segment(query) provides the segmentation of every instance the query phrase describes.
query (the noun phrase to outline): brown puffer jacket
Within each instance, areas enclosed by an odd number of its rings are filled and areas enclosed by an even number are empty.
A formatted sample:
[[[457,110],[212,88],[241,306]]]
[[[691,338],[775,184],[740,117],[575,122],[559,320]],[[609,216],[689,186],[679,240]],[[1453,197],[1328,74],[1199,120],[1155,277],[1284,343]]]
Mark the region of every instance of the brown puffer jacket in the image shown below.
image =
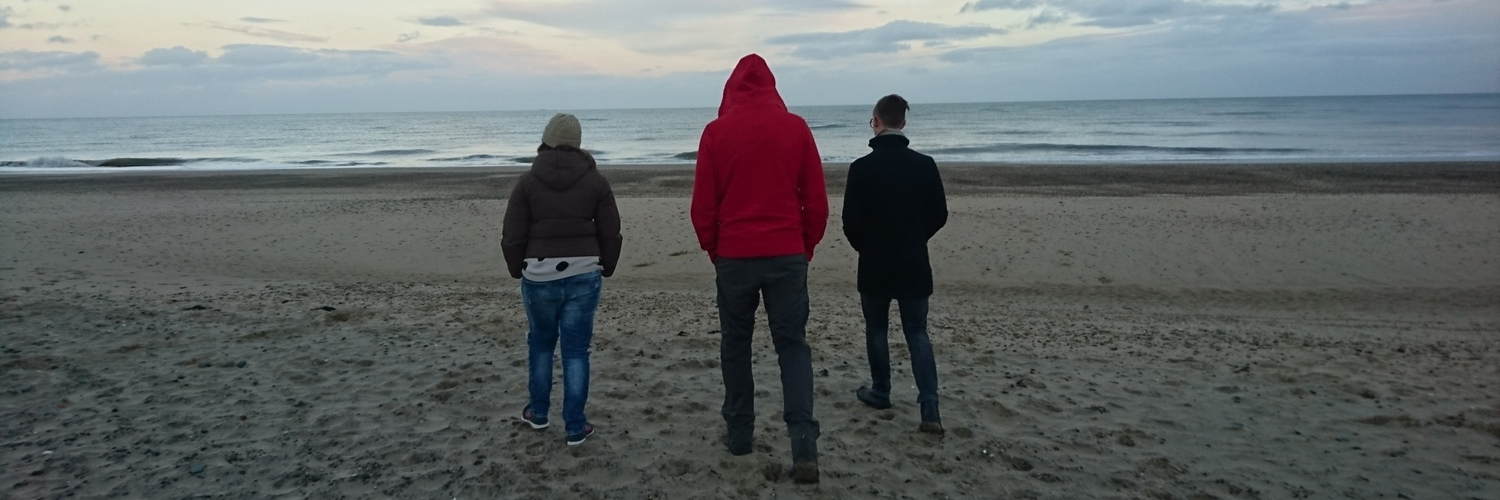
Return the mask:
[[[504,219],[501,246],[509,272],[515,278],[521,278],[525,258],[539,258],[599,256],[604,276],[612,276],[618,262],[622,244],[618,211],[611,189],[606,179],[598,172],[594,159],[582,150],[547,149],[539,152],[529,172],[519,177],[511,193]]]

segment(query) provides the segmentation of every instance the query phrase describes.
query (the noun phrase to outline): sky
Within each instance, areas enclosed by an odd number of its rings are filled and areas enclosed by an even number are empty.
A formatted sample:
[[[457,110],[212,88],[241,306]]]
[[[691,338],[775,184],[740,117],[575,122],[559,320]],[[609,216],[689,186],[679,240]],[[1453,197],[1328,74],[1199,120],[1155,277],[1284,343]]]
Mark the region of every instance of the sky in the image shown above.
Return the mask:
[[[698,107],[717,107],[725,78],[741,56],[756,52],[768,60],[788,105],[863,104],[897,92],[914,103],[1500,92],[1500,0],[889,0],[425,0],[264,0],[229,2],[194,0],[0,0],[0,118],[40,118],[243,114]]]

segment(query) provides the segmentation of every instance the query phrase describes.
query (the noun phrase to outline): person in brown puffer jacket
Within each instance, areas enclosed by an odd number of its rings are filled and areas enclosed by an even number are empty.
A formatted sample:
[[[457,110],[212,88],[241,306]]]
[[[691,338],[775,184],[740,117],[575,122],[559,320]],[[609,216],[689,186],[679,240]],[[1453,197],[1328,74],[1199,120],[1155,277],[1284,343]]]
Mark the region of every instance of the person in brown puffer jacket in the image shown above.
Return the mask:
[[[619,215],[609,183],[598,171],[593,157],[581,149],[581,126],[574,115],[558,113],[548,123],[531,170],[520,177],[512,190],[504,218],[501,247],[511,276],[522,280],[521,291],[529,322],[529,403],[522,411],[522,418],[535,429],[547,429],[552,379],[553,354],[560,341],[563,372],[563,416],[568,446],[580,445],[595,431],[584,415],[589,379],[589,355],[594,320],[604,277],[613,276],[622,246]]]

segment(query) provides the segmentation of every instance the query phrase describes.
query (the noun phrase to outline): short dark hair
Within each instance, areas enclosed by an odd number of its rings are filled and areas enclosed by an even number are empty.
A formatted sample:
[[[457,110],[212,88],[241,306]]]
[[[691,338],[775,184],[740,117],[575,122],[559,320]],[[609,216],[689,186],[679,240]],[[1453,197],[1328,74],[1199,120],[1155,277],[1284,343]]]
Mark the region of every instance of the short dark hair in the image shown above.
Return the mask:
[[[903,98],[895,93],[881,98],[877,103],[874,110],[874,114],[887,128],[903,128],[905,125],[905,116],[906,112],[909,108],[908,102]]]

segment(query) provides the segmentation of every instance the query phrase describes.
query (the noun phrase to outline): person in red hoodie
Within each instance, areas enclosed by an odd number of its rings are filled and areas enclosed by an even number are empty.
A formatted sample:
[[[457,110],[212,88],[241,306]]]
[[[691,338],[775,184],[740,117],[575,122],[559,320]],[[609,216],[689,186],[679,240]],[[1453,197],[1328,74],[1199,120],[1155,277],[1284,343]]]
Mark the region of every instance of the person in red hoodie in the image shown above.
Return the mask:
[[[818,481],[817,452],[818,422],[814,419],[811,353],[805,338],[809,307],[806,271],[826,228],[829,211],[821,160],[810,129],[802,118],[789,112],[775,87],[774,76],[761,56],[751,54],[741,59],[726,83],[718,116],[704,128],[699,145],[690,215],[702,250],[706,251],[716,270],[717,299],[721,328],[721,367],[726,391],[722,411],[727,427],[724,443],[732,455],[746,455],[752,451],[754,420],[754,382],[751,369],[751,342],[755,311],[763,298],[780,369],[786,422],[791,443],[794,482],[811,484]]]

